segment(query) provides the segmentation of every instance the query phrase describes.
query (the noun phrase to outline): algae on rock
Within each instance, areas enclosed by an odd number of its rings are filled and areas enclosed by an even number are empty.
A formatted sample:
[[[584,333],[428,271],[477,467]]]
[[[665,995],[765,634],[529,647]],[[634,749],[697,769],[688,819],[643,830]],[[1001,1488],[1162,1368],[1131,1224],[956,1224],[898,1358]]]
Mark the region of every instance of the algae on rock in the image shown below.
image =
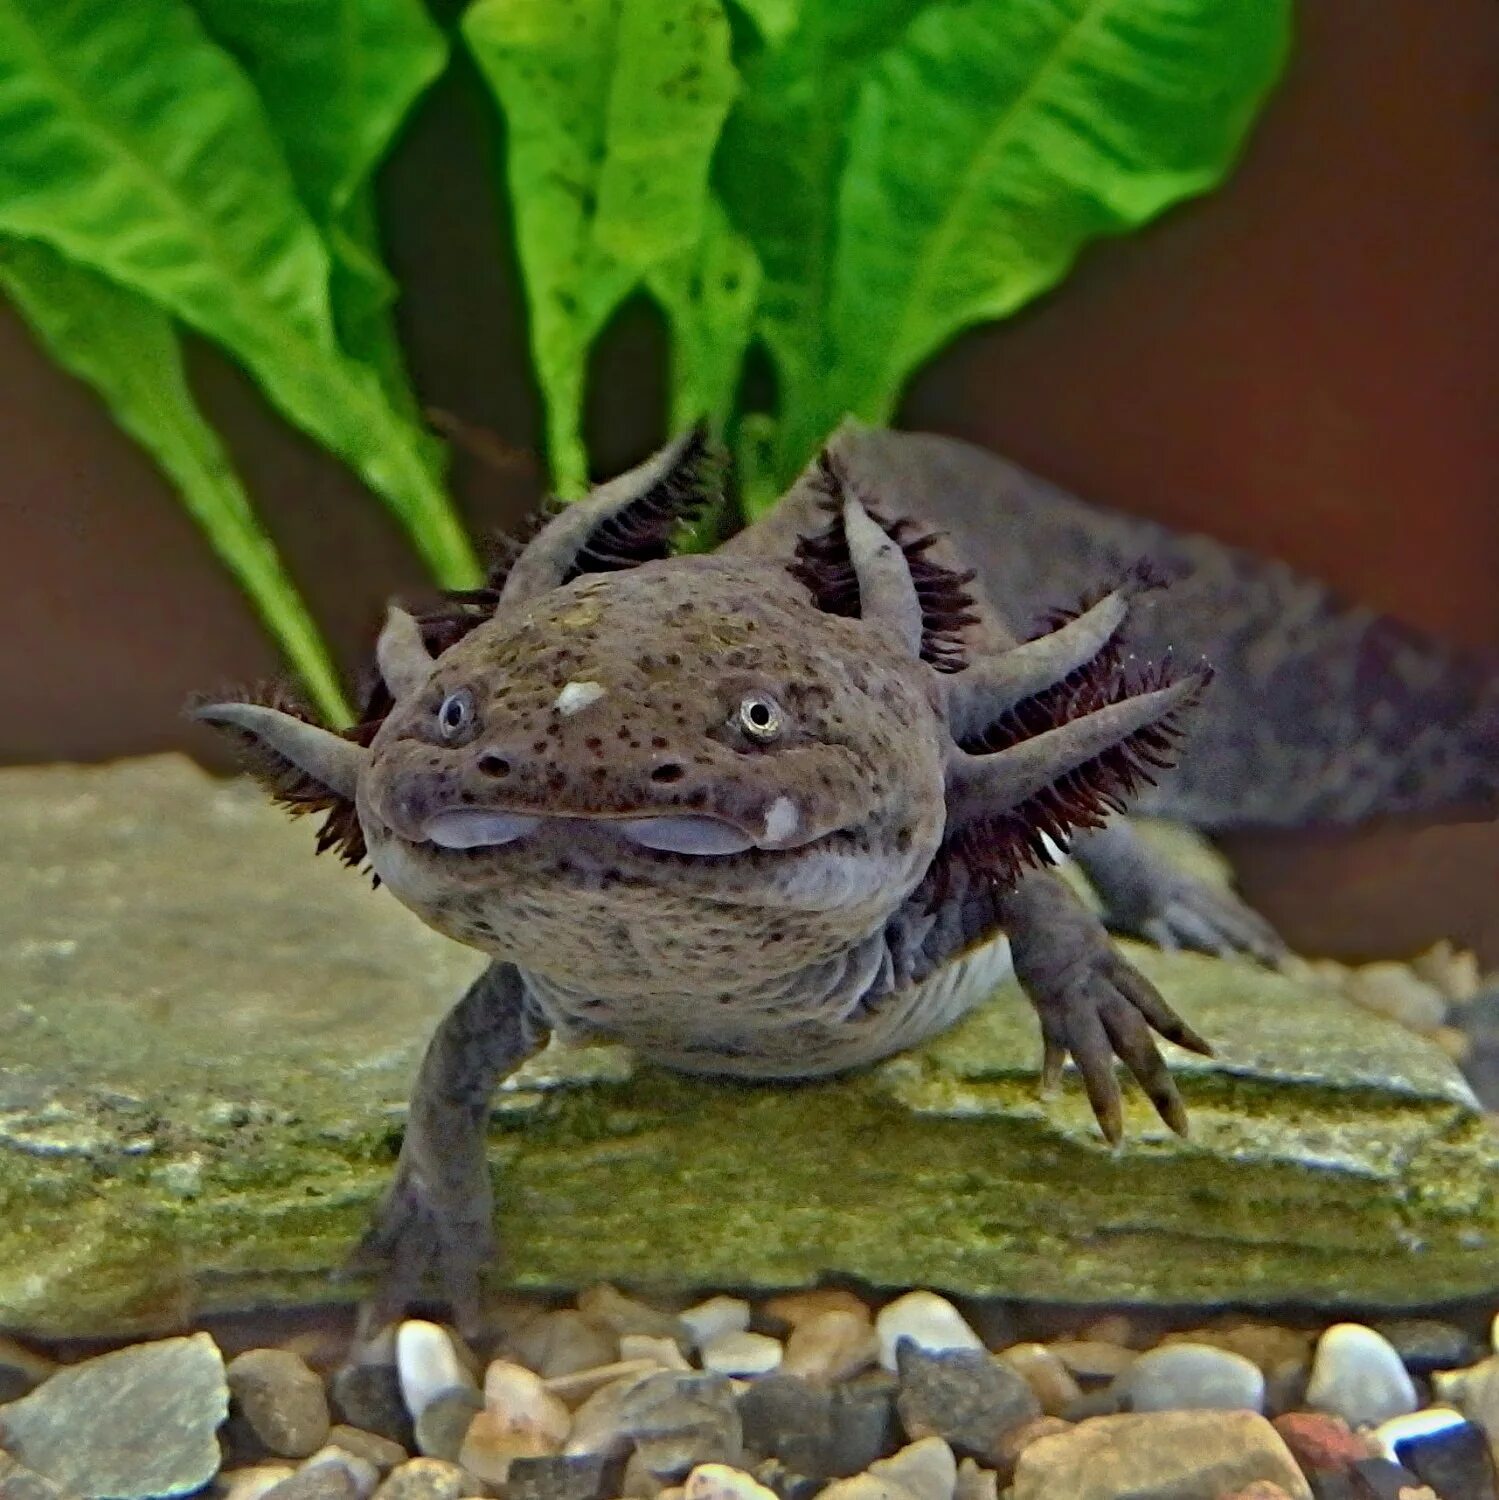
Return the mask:
[[[1075,1082],[1044,1103],[1035,1094],[1036,1024],[1012,983],[961,1029],[863,1074],[829,1083],[759,1086],[687,1078],[634,1064],[618,1049],[548,1050],[499,1096],[491,1137],[509,1274],[517,1286],[573,1286],[602,1278],[688,1285],[787,1286],[837,1272],[877,1283],[1041,1299],[1419,1304],[1499,1287],[1499,1143],[1459,1075],[1434,1045],[1310,986],[1237,963],[1130,947],[1131,956],[1220,1051],[1217,1060],[1172,1054],[1193,1121],[1192,1139],[1180,1142],[1135,1098],[1122,1151],[1104,1146]],[[483,960],[430,933],[392,900],[311,850],[310,829],[289,824],[248,785],[215,782],[183,760],[164,757],[96,770],[63,767],[0,773],[0,833],[12,867],[0,908],[0,1327],[41,1334],[139,1332],[178,1325],[196,1311],[348,1298],[354,1289],[333,1279],[391,1171],[408,1086],[426,1036]]]

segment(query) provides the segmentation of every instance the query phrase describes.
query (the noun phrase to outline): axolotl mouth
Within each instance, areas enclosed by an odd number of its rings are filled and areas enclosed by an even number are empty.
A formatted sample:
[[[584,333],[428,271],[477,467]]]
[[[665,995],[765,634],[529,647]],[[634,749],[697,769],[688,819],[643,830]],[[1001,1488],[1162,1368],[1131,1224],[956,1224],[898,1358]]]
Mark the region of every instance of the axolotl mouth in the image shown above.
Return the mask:
[[[758,839],[736,824],[721,817],[694,814],[620,815],[615,816],[550,814],[464,808],[440,811],[428,817],[421,827],[422,841],[446,850],[476,850],[502,847],[527,838],[544,825],[556,827],[568,823],[604,827],[616,837],[639,848],[672,854],[707,857],[736,855],[754,849],[790,849],[798,844],[775,839],[774,814],[767,821],[766,837]]]

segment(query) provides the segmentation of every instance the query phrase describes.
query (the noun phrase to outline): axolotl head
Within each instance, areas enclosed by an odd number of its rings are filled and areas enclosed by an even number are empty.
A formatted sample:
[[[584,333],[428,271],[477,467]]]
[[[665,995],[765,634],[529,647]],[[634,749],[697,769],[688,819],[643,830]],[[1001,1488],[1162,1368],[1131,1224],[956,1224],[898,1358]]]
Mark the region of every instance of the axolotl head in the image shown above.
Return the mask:
[[[945,844],[1009,815],[1067,774],[1164,717],[1174,706],[1143,692],[1002,748],[963,749],[963,725],[980,735],[1010,699],[1059,680],[1102,648],[1123,610],[1094,611],[1058,633],[950,677],[936,670],[923,647],[931,625],[905,551],[853,496],[837,496],[832,527],[858,607],[840,611],[783,560],[722,555],[666,556],[672,530],[700,502],[701,440],[690,438],[558,515],[517,557],[502,580],[464,605],[461,635],[393,609],[376,653],[388,700],[373,733],[344,738],[261,704],[215,704],[199,713],[251,736],[269,753],[283,798],[316,802],[320,788],[354,810],[361,846],[383,884],[439,931],[562,983],[613,995],[716,992],[773,978],[836,955],[880,927],[928,876]]]

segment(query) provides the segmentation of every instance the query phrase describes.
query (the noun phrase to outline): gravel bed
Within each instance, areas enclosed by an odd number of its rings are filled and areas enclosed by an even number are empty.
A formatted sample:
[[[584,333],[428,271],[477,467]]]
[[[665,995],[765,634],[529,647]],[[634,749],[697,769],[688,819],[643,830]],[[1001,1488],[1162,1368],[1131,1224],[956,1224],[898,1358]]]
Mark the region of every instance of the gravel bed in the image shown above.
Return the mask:
[[[1233,1316],[1173,1325],[1163,1314],[1066,1314],[1006,1305],[959,1306],[925,1289],[884,1300],[834,1286],[751,1301],[722,1294],[688,1305],[642,1299],[601,1284],[568,1302],[510,1297],[494,1307],[490,1342],[476,1350],[440,1323],[410,1319],[355,1350],[343,1328],[328,1326],[250,1340],[236,1325],[58,1360],[0,1338],[0,1500],[205,1495],[215,1500],[615,1500],[1285,1500],[1499,1500],[1499,1320],[1466,1309],[1461,1316],[1309,1325]]]

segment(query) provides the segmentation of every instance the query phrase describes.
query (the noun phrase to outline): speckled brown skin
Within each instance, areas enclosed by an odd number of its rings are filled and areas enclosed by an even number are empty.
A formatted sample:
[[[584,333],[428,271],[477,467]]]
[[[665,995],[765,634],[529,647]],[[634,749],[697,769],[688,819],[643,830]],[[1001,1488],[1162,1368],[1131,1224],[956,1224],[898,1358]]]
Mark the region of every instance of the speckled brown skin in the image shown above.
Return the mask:
[[[363,1252],[382,1274],[368,1320],[394,1317],[430,1279],[466,1326],[477,1318],[479,1274],[493,1252],[489,1178],[483,1167],[485,1104],[495,1083],[547,1030],[623,1041],[668,1067],[762,1078],[824,1076],[888,1056],[944,1028],[993,990],[1008,938],[1016,972],[1040,1017],[1047,1077],[1073,1056],[1107,1137],[1121,1134],[1116,1058],[1125,1062],[1168,1125],[1185,1130],[1185,1112],[1151,1034],[1207,1051],[1060,880],[1017,857],[1033,812],[1049,831],[1098,819],[1136,784],[1134,767],[1164,752],[1163,726],[1195,698],[1200,682],[1131,681],[1105,665],[1113,626],[1092,641],[1077,672],[1059,669],[1050,707],[1028,686],[1026,723],[1010,716],[1004,686],[1014,639],[987,607],[970,617],[924,566],[831,470],[786,506],[796,532],[784,542],[784,517],[711,557],[662,557],[663,527],[691,489],[690,467],[677,447],[559,517],[529,545],[456,642],[433,653],[428,630],[396,611],[381,638],[380,666],[391,701],[373,734],[341,738],[264,705],[218,703],[200,711],[261,744],[277,794],[296,806],[353,806],[362,847],[387,889],[436,928],[493,956],[493,965],[438,1029],[424,1061],[395,1178]],[[855,606],[840,614],[795,560],[794,539],[828,525],[829,480]],[[1005,733],[969,748],[952,726],[992,721]],[[745,705],[772,703],[774,730],[757,732]]]

